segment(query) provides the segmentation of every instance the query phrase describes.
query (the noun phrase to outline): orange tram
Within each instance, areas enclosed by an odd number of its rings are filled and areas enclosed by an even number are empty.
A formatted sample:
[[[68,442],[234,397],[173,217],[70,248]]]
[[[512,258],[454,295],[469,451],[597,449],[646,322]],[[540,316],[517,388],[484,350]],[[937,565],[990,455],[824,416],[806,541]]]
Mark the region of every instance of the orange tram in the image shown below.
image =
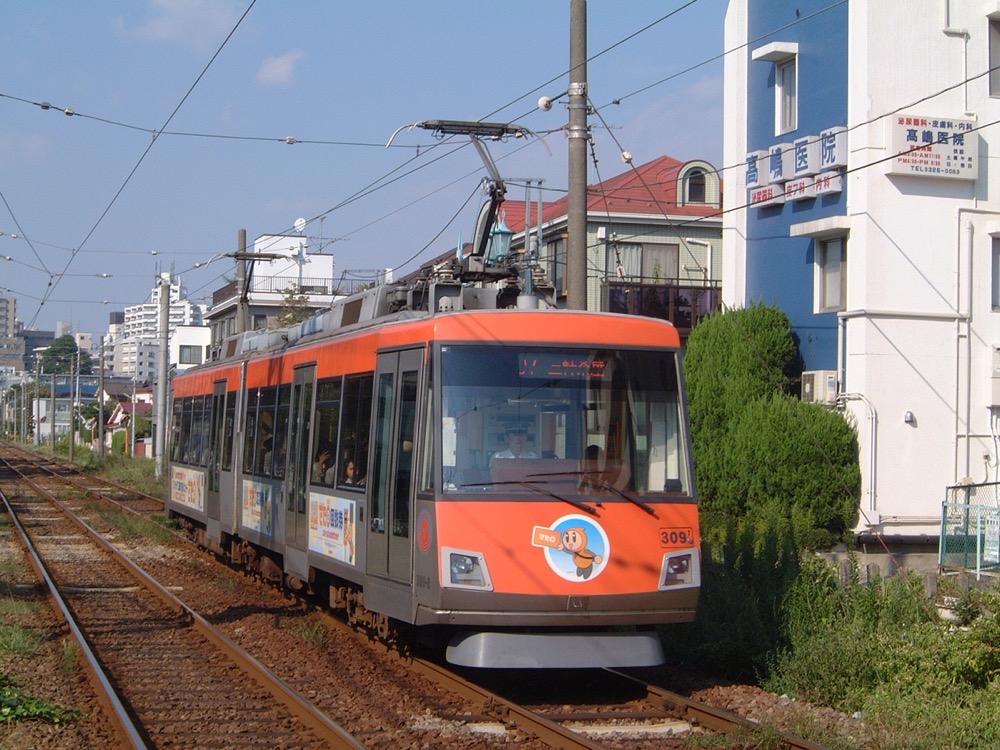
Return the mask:
[[[663,662],[656,625],[693,621],[700,583],[700,539],[677,332],[669,323],[643,317],[546,309],[498,309],[499,294],[453,282],[432,284],[419,293],[388,284],[361,293],[290,329],[242,334],[225,342],[218,359],[176,375],[172,384],[168,511],[207,547],[275,582],[308,592],[383,637],[401,630],[446,646],[446,658],[455,664],[485,668],[642,666]]]

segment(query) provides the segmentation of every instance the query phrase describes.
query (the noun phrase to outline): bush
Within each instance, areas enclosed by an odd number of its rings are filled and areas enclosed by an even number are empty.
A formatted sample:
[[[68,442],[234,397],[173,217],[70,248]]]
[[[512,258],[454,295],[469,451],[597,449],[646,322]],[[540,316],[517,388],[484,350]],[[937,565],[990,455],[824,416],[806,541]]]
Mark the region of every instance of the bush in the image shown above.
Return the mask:
[[[704,541],[701,591],[695,624],[671,627],[665,630],[665,647],[668,652],[668,660],[734,679],[758,678],[765,673],[775,653],[783,647],[782,609],[783,601],[798,575],[798,548],[791,514],[778,503],[763,508],[753,519],[727,520],[717,524],[703,521]]]
[[[832,545],[853,526],[860,483],[857,440],[852,426],[838,413],[814,404],[805,404],[791,396],[802,367],[787,316],[776,308],[761,305],[711,317],[694,328],[686,346],[685,365],[694,461],[702,510],[741,518],[777,501],[795,512],[799,542],[810,548]]]

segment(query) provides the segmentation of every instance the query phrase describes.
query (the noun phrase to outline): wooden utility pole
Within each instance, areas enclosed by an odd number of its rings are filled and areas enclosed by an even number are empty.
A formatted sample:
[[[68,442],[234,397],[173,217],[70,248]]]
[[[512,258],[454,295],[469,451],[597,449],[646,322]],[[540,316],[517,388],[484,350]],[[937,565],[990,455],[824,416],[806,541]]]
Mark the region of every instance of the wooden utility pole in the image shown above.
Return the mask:
[[[154,437],[155,475],[158,479],[164,475],[165,463],[167,408],[169,368],[169,320],[171,285],[170,273],[161,273],[159,280],[159,304],[157,373],[155,403],[156,407],[156,426]]]
[[[586,0],[571,0],[570,37],[570,66],[568,96],[569,102],[568,157],[569,169],[567,231],[567,308],[574,310],[587,310],[587,146],[589,138],[589,130],[587,121],[588,105],[587,87]]]
[[[237,309],[236,332],[243,333],[249,330],[249,298],[247,286],[247,273],[246,230],[241,228],[238,233],[237,268]]]

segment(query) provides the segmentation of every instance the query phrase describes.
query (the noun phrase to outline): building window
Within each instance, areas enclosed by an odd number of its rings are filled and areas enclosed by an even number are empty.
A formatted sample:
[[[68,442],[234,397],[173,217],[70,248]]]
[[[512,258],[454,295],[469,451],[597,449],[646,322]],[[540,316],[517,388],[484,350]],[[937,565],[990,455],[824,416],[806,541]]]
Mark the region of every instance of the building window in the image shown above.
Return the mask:
[[[989,68],[990,70],[988,79],[989,83],[989,96],[1000,96],[1000,19],[992,18],[989,21]]]
[[[991,306],[994,311],[1000,310],[1000,238],[992,237],[991,268]]]
[[[547,243],[546,244],[546,253],[549,270],[549,276],[557,294],[564,294],[567,292],[566,287],[566,240],[561,238]]]
[[[677,280],[679,276],[679,244],[635,243],[609,243],[608,247],[606,265],[608,276],[620,280],[650,283],[663,283]]]
[[[797,128],[797,57],[793,56],[776,64],[775,69],[776,99],[776,121],[777,133],[781,134],[793,131]]]
[[[844,310],[846,306],[846,239],[841,237],[824,240],[817,240],[818,289],[819,294],[818,305],[818,312],[834,312]]]
[[[686,163],[679,172],[678,181],[678,205],[697,204],[719,205],[720,195],[719,177],[712,165],[702,161]]]
[[[192,365],[202,364],[202,356],[201,347],[192,345],[179,345],[179,364]]]
[[[706,202],[706,180],[705,173],[700,170],[694,170],[687,176],[686,187],[686,203],[702,203]]]

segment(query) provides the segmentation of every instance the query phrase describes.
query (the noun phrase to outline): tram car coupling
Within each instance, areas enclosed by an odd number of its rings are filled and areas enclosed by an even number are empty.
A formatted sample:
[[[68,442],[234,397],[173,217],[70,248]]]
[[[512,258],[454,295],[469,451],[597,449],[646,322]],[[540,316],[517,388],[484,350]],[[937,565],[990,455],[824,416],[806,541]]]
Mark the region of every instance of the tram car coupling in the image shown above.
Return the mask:
[[[679,334],[670,323],[645,317],[555,309],[554,293],[534,266],[475,254],[429,270],[413,284],[385,284],[337,301],[328,309],[289,329],[240,333],[220,343],[211,361],[175,375],[171,386],[168,511],[206,546],[267,578],[311,593],[359,624],[386,636],[397,624],[446,644],[445,657],[454,664],[485,668],[648,667],[664,660],[656,626],[693,621],[700,587],[700,532],[685,403]]]

